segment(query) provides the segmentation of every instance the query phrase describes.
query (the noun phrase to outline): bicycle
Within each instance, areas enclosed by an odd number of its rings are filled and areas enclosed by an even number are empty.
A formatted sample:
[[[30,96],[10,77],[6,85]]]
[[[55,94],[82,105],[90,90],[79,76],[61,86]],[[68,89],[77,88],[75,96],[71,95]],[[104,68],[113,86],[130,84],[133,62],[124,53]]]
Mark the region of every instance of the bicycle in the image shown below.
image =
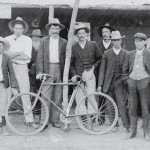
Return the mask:
[[[37,94],[31,92],[21,93],[13,97],[9,102],[6,108],[6,115],[5,113],[7,123],[11,130],[18,134],[23,135],[33,135],[39,133],[45,127],[47,122],[49,118],[49,111],[47,106],[44,100],[43,101],[43,97],[49,100],[52,105],[57,108],[61,112],[60,116],[60,120],[64,123],[71,123],[71,122],[75,116],[77,122],[81,129],[90,134],[104,134],[110,131],[115,125],[118,119],[118,111],[117,106],[113,99],[107,95],[103,93],[97,92],[95,92],[89,95],[88,96],[81,85],[84,83],[80,77],[80,80],[76,83],[49,83],[48,85],[52,86],[55,85],[59,85],[63,86],[66,85],[73,85],[74,89],[69,102],[66,110],[65,111],[63,110],[59,107],[50,99],[42,92],[42,87],[47,84],[45,82],[47,77],[53,77],[47,74],[43,74],[42,82],[38,92]],[[35,116],[38,111],[40,111],[39,120],[38,124],[39,126],[37,129],[33,128],[25,122],[25,115],[28,115],[31,111],[33,114],[34,118],[34,122],[38,123]],[[85,95],[80,101],[76,107],[75,109],[75,113],[71,110],[78,88],[81,88],[85,94]],[[22,96],[26,96],[27,94],[30,98],[31,102],[31,108],[25,114],[24,110],[23,105],[21,98]],[[93,100],[94,97],[94,102]]]

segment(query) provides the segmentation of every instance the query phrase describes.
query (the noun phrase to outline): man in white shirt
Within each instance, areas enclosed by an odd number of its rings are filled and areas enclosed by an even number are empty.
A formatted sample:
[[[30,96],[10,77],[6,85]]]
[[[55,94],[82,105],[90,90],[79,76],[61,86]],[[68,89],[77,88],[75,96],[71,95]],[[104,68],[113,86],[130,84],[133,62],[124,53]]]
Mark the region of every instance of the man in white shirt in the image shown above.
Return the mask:
[[[125,86],[123,83],[121,78],[122,72],[123,67],[125,59],[128,53],[126,49],[121,48],[122,39],[124,36],[122,37],[119,31],[113,31],[112,34],[111,41],[112,39],[113,47],[109,50],[104,52],[99,72],[98,91],[101,91],[108,94],[109,95],[115,100],[118,106],[119,112],[120,113],[123,124],[127,131],[129,131],[130,125],[127,111],[126,102],[127,104],[126,90]],[[117,124],[115,129],[114,127],[114,131],[117,131]]]
[[[47,36],[41,39],[40,49],[39,49],[36,62],[36,68],[37,74],[36,78],[38,79],[41,78],[42,74],[44,73],[49,74],[53,76],[53,78],[48,78],[46,81],[46,83],[61,83],[63,79],[63,74],[65,62],[66,50],[67,41],[59,36],[60,31],[64,29],[65,27],[64,25],[60,23],[60,21],[56,18],[54,18],[49,21],[51,22],[44,27],[48,30],[49,30],[50,36]],[[53,100],[57,106],[61,107],[62,103],[62,86],[58,85],[56,86],[44,85],[42,89],[42,91],[48,96],[46,97],[52,98],[53,95]],[[53,127],[60,128],[61,126],[59,117],[60,113],[60,111],[56,108],[50,108],[50,102],[47,100],[45,100],[50,110],[50,118],[48,123],[47,124],[48,127],[49,123],[52,123]]]
[[[28,37],[24,35],[28,30],[28,24],[19,17],[17,17],[16,20],[11,21],[8,25],[10,30],[15,34],[13,34],[5,38],[9,41],[10,45],[10,48],[7,54],[10,56],[12,63],[15,75],[19,88],[19,92],[29,92],[30,90],[29,78],[28,73],[27,63],[29,63],[31,57],[32,45],[32,40]],[[22,99],[24,110],[26,112],[31,109],[31,104],[30,97],[26,96],[25,95]],[[25,115],[26,122],[30,124],[33,128],[37,128],[38,126],[34,123],[33,119],[33,115],[32,112],[27,115]],[[17,89],[13,89],[14,91]]]

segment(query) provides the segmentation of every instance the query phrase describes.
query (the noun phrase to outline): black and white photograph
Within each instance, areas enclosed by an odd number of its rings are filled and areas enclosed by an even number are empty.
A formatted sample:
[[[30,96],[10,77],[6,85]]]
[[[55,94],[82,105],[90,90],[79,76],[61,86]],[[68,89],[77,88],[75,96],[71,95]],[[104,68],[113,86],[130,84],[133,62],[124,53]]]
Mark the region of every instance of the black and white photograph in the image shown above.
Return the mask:
[[[150,44],[150,0],[0,0],[0,150],[150,150]]]

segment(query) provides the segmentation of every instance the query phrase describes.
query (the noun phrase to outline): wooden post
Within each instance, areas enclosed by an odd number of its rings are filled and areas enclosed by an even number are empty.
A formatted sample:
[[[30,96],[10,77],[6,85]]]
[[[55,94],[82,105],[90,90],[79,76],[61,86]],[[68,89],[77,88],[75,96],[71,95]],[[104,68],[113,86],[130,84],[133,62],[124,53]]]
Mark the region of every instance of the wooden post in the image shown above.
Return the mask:
[[[68,33],[68,41],[66,49],[66,57],[64,71],[63,77],[63,81],[64,83],[68,83],[68,79],[70,64],[72,50],[72,46],[74,33],[74,29],[76,21],[77,13],[78,13],[78,9],[79,1],[81,0],[75,0],[75,4],[74,4],[72,16],[70,25],[70,29]],[[68,86],[63,86],[63,109],[65,110],[68,104]]]
[[[48,21],[49,23],[51,19],[54,18],[54,7],[55,6],[51,5],[49,7],[49,16]]]

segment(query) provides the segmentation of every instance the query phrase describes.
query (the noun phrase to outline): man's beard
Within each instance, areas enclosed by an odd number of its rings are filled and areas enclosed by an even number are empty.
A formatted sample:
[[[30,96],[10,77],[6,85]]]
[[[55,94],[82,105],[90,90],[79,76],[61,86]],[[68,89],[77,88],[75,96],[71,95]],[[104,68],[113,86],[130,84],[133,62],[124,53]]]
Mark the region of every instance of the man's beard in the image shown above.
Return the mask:
[[[32,40],[32,45],[35,50],[37,51],[39,49],[40,45],[40,41],[35,41],[37,42],[33,41]]]

